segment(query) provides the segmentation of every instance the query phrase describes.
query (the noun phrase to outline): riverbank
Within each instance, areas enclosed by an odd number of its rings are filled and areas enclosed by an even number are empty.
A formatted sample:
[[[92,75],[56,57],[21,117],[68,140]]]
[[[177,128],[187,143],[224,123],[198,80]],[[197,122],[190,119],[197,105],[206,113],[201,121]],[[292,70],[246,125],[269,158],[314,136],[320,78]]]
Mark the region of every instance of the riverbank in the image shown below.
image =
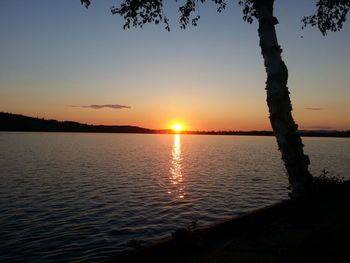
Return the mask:
[[[134,252],[114,257],[108,262],[139,262],[143,261],[158,262],[186,262],[190,263],[199,262],[210,263],[245,262],[343,262],[348,256],[348,249],[350,249],[350,182],[348,181],[340,185],[317,192],[308,202],[298,203],[287,201],[240,216],[227,221],[191,231],[181,230],[174,233],[172,238],[167,239],[148,247],[140,248]]]

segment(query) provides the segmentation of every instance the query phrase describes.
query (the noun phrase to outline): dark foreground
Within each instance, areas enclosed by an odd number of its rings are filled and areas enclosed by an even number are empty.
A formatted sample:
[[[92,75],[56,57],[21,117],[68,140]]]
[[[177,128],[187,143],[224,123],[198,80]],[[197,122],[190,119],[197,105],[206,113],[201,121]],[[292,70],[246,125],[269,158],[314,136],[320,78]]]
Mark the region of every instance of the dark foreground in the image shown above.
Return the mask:
[[[318,191],[312,198],[306,202],[299,203],[287,201],[234,218],[225,222],[197,229],[193,231],[183,230],[178,231],[170,238],[159,242],[151,246],[137,249],[133,252],[114,257],[108,262],[184,262],[199,263],[250,262],[350,262],[349,252],[350,248],[350,181],[329,189]]]

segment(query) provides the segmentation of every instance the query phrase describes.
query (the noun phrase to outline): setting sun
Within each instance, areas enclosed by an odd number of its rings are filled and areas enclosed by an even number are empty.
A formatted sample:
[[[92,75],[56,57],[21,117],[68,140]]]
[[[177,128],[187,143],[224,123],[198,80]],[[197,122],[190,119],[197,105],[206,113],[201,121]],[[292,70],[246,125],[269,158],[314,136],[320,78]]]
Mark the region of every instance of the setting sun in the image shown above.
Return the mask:
[[[181,124],[176,123],[178,124],[174,124],[172,128],[175,132],[181,132],[183,129],[183,125]]]

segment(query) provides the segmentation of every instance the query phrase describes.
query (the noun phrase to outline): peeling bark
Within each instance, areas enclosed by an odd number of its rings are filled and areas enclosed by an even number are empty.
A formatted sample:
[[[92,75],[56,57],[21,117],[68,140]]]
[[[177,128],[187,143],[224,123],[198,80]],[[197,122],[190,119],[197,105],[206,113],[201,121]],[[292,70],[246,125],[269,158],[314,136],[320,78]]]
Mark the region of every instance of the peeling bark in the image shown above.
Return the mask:
[[[254,5],[257,11],[257,16],[259,24],[258,30],[261,50],[267,75],[266,87],[267,95],[267,104],[269,109],[270,117],[269,115],[271,125],[278,143],[278,147],[282,154],[282,158],[288,174],[290,186],[292,191],[291,197],[297,199],[306,196],[310,189],[312,181],[312,176],[308,170],[309,160],[308,156],[303,153],[303,145],[300,136],[297,132],[298,126],[294,121],[291,113],[292,107],[287,86],[288,76],[288,71],[286,66],[281,57],[282,50],[278,43],[275,29],[275,25],[278,24],[278,20],[273,15],[273,8],[274,0],[257,0]]]

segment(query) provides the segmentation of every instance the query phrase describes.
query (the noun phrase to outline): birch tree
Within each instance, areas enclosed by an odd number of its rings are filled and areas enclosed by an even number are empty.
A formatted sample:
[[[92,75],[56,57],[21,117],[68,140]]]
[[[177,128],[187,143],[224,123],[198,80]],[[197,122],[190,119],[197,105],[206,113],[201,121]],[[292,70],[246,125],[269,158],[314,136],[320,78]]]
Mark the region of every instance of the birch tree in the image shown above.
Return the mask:
[[[251,24],[255,19],[258,24],[258,30],[259,42],[267,76],[265,89],[267,94],[266,99],[269,111],[269,119],[287,172],[291,190],[291,197],[295,199],[303,198],[309,194],[312,184],[313,177],[309,171],[308,167],[310,163],[308,156],[304,154],[303,145],[300,135],[298,133],[298,126],[295,122],[292,115],[292,107],[287,84],[288,82],[288,71],[286,65],[281,56],[282,49],[278,43],[275,27],[278,23],[278,19],[274,15],[274,0],[241,0],[236,2],[242,7],[242,16],[243,20]],[[166,30],[170,31],[169,21],[164,11],[162,0],[121,0],[118,7],[112,7],[111,12],[123,17],[125,22],[122,28],[141,27],[146,23],[164,24]],[[347,14],[350,8],[350,0],[317,0],[315,8],[315,13],[301,19],[303,28],[309,25],[316,26],[324,36],[330,31],[340,31],[346,19]],[[179,19],[180,27],[184,30],[188,25],[196,26],[199,21],[200,17],[196,11],[200,5],[207,1],[213,1],[217,6],[217,11],[222,12],[226,7],[228,0],[184,0],[182,5],[179,8],[180,15]],[[92,0],[81,0],[81,3],[88,7]]]

